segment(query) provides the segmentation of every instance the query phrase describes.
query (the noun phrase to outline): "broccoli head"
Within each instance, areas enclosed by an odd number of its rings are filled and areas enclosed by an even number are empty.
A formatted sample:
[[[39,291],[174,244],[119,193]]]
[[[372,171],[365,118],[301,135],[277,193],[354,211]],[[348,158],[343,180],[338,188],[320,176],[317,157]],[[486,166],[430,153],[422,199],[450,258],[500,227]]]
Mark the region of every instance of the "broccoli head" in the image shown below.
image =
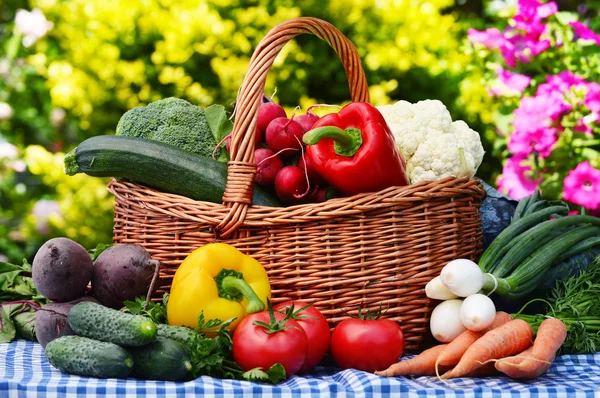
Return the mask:
[[[131,109],[122,116],[117,126],[116,135],[142,138],[154,140],[169,144],[205,157],[211,157],[214,149],[218,144],[207,122],[204,109],[185,100],[171,97],[153,102],[147,105]],[[221,148],[216,153],[217,158],[220,154]]]

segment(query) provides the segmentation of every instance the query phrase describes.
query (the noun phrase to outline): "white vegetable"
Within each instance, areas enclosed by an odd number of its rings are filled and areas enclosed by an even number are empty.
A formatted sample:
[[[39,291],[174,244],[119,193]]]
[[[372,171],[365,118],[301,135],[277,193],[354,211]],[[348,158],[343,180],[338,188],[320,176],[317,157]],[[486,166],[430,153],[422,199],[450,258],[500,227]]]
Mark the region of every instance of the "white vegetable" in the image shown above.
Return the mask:
[[[478,292],[482,289],[484,282],[484,274],[477,264],[467,259],[458,259],[450,262],[442,269],[440,276],[442,283],[453,293],[460,297],[467,297]]]
[[[494,303],[488,296],[481,294],[475,294],[466,298],[463,302],[460,309],[460,317],[463,324],[467,329],[474,331],[480,331],[490,326],[495,318],[496,310]]]
[[[462,300],[455,299],[441,302],[433,310],[430,321],[430,329],[432,334],[435,339],[441,342],[446,343],[450,342],[463,332],[466,330],[460,318],[460,309],[462,304]]]
[[[446,300],[455,299],[459,297],[452,293],[442,282],[440,276],[437,276],[427,283],[425,288],[426,296],[432,299],[441,300]]]
[[[411,184],[429,180],[439,180],[450,176],[461,177],[473,177],[482,161],[484,155],[484,151],[479,134],[473,130],[463,121],[453,121],[449,112],[445,105],[438,100],[424,100],[413,104],[406,101],[400,101],[392,105],[387,105],[376,107],[381,113],[395,136],[396,144],[405,160]]]

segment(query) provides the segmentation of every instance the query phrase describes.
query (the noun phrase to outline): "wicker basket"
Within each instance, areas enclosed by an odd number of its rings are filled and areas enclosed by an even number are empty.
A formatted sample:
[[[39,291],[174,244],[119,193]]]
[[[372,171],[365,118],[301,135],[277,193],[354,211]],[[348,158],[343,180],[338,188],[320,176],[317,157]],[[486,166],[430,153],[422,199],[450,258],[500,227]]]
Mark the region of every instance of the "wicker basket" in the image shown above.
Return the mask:
[[[256,49],[238,97],[232,144],[232,160],[229,164],[227,188],[221,204],[197,201],[177,195],[164,193],[134,183],[111,180],[109,190],[116,196],[115,211],[114,241],[118,243],[134,243],[142,246],[163,263],[160,288],[156,292],[157,297],[168,290],[175,271],[186,255],[199,246],[217,241],[230,243],[262,263],[271,279],[273,303],[294,299],[313,301],[333,325],[346,318],[345,310],[352,315],[360,304],[374,311],[382,304],[386,310],[384,317],[399,321],[404,331],[407,351],[418,349],[426,337],[432,304],[424,295],[424,286],[449,261],[456,258],[476,258],[481,248],[481,222],[478,208],[485,193],[477,179],[454,178],[402,187],[391,187],[383,191],[330,200],[324,203],[278,208],[251,205],[254,176],[254,134],[258,111],[268,71],[281,48],[297,34],[311,33],[328,42],[342,59],[349,83],[353,101],[369,101],[366,79],[356,49],[350,41],[328,22],[312,18],[298,18],[281,24],[270,31]]]

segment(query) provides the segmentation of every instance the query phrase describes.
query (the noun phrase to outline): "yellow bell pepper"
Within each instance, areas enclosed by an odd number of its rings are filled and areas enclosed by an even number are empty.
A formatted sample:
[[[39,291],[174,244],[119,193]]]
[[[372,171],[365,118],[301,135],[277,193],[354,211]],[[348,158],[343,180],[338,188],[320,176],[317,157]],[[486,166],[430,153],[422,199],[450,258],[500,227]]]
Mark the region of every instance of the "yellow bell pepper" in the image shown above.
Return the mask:
[[[199,315],[203,311],[204,319],[208,320],[217,318],[224,321],[235,317],[235,320],[228,328],[233,331],[238,323],[248,314],[263,311],[271,293],[270,285],[266,271],[259,262],[250,256],[244,254],[234,247],[223,243],[212,243],[201,247],[189,254],[175,273],[170,292],[167,309],[168,322],[170,325],[185,326],[196,328]]]

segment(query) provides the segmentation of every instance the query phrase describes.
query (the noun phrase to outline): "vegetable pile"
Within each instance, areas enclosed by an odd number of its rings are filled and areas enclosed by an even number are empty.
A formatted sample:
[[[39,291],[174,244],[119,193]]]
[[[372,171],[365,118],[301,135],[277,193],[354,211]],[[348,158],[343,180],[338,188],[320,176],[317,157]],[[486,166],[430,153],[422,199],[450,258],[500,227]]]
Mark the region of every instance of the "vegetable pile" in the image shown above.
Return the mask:
[[[329,353],[339,368],[352,368],[385,376],[437,376],[442,379],[502,374],[518,379],[534,379],[548,370],[557,354],[594,352],[600,343],[600,256],[591,264],[590,259],[600,247],[600,219],[585,215],[570,215],[566,202],[543,200],[539,191],[517,204],[484,184],[489,195],[481,208],[486,249],[478,263],[465,259],[453,259],[424,288],[428,298],[439,300],[430,318],[430,334],[441,343],[410,359],[398,361],[404,352],[404,336],[400,324],[358,307],[358,317],[341,321],[332,332],[325,317],[312,302],[289,301],[273,307],[268,273],[256,259],[225,243],[209,243],[191,252],[174,274],[170,291],[160,303],[150,301],[159,277],[160,264],[144,248],[129,244],[102,245],[90,252],[74,241],[64,238],[51,239],[40,248],[31,266],[0,263],[0,342],[20,337],[39,340],[51,365],[68,373],[96,377],[132,377],[155,380],[186,380],[204,376],[276,383],[294,375],[310,373]],[[256,169],[253,204],[273,207],[323,202],[333,197],[353,195],[448,177],[474,176],[484,154],[478,134],[461,121],[454,121],[440,101],[403,102],[378,108],[366,103],[351,103],[321,118],[311,111],[295,116],[265,96],[258,110],[254,147]],[[227,163],[231,150],[232,116],[219,104],[204,109],[177,98],[169,98],[127,111],[118,123],[116,136],[93,137],[83,142],[65,157],[65,172],[124,179],[197,200],[221,203],[227,183]],[[497,310],[504,301],[514,304],[535,297],[531,302],[547,306],[530,314],[531,303],[515,314]]]

